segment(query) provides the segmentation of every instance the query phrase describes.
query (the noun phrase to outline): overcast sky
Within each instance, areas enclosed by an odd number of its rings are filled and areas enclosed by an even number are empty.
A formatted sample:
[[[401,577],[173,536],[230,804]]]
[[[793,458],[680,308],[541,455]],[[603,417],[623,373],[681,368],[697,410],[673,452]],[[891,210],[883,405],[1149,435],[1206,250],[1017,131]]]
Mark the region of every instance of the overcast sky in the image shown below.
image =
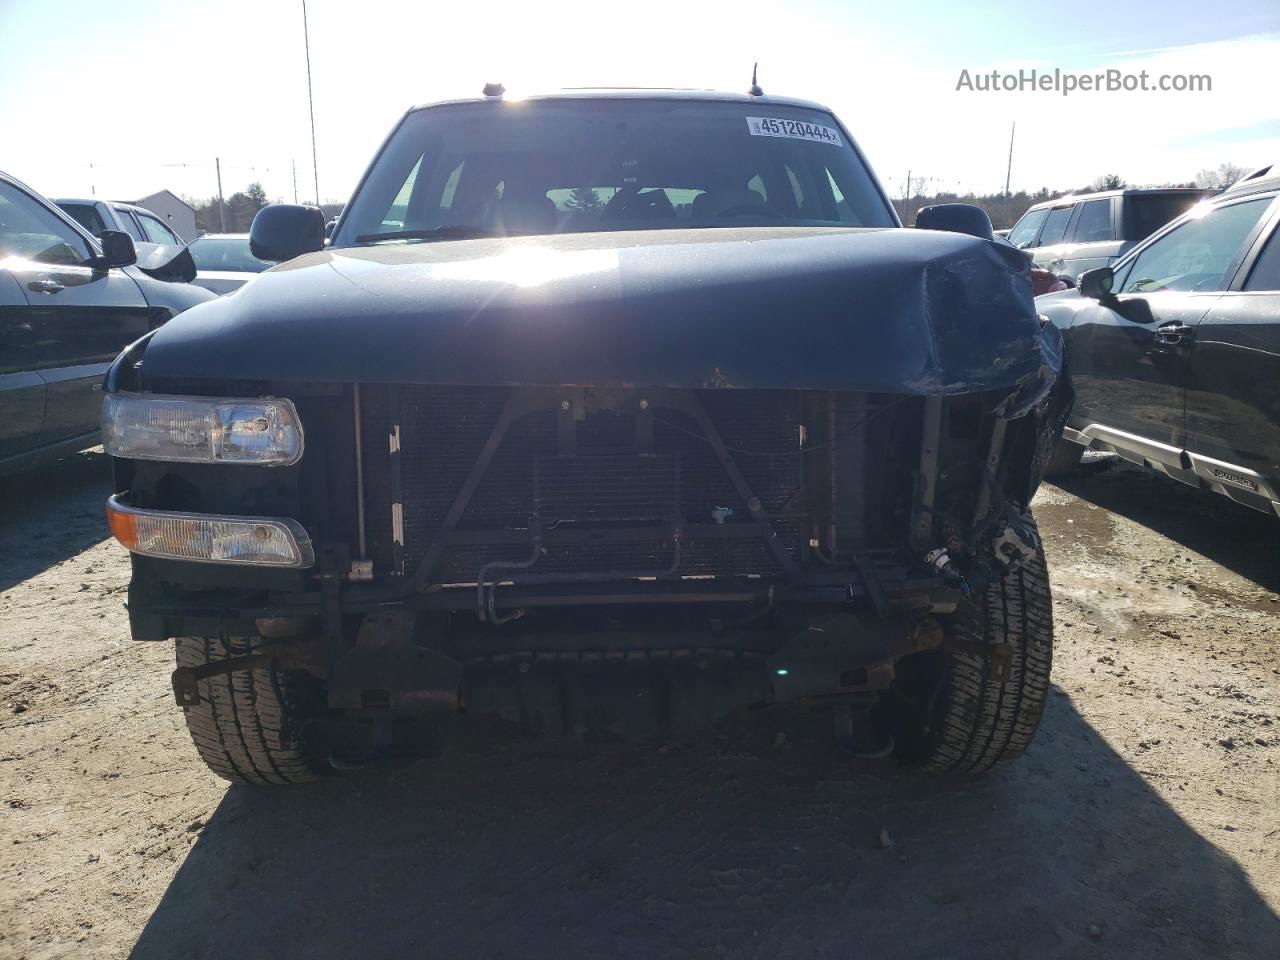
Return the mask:
[[[1017,124],[1012,173],[1013,190],[1077,186],[1110,172],[1137,184],[1184,180],[1224,161],[1255,167],[1280,158],[1280,4],[1275,0],[1104,2],[981,4],[794,0],[788,3],[599,2],[429,3],[382,0],[309,0],[319,191],[324,200],[345,200],[391,125],[410,104],[479,93],[485,80],[502,80],[513,92],[588,85],[697,87],[744,91],[756,60],[765,91],[823,101],[841,115],[892,193],[901,193],[908,170],[936,189],[991,191],[1003,189],[1011,123]],[[299,199],[314,198],[300,0],[0,0],[0,167],[46,194],[132,199],[164,187],[197,198],[216,193],[214,157],[221,157],[226,194],[260,180],[271,199],[294,200],[294,162]],[[1106,71],[1209,74],[1212,92],[985,92],[956,90],[961,73],[1022,70]]]

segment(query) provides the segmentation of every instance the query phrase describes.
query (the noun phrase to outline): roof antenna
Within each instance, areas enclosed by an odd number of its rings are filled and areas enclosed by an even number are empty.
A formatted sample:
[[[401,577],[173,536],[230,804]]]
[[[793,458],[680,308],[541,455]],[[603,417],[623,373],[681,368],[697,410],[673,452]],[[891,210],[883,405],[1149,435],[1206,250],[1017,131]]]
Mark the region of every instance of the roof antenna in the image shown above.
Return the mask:
[[[753,66],[752,81],[748,93],[750,96],[757,97],[763,96],[764,92],[757,82],[757,75],[758,61]]]

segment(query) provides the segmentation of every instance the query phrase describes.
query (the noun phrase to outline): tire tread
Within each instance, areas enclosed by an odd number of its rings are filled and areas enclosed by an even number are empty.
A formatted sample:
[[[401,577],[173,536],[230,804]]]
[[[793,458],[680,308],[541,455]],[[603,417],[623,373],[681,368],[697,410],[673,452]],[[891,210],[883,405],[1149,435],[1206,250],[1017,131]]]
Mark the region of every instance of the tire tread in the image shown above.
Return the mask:
[[[1014,760],[1028,748],[1037,730],[1047,698],[1051,670],[1053,633],[1052,600],[1043,551],[1039,549],[1034,559],[990,584],[982,596],[964,601],[947,626],[961,642],[947,652],[944,688],[925,766],[943,773],[980,773]],[[998,676],[996,658],[976,652],[996,641],[1012,647],[1007,677]]]
[[[297,678],[269,666],[218,675],[198,681],[200,703],[185,709],[186,724],[197,751],[210,769],[227,780],[263,785],[308,782],[318,778],[319,770],[306,753],[291,721],[297,715]],[[177,665],[195,667],[240,655],[251,641],[247,638],[180,637],[175,640]]]

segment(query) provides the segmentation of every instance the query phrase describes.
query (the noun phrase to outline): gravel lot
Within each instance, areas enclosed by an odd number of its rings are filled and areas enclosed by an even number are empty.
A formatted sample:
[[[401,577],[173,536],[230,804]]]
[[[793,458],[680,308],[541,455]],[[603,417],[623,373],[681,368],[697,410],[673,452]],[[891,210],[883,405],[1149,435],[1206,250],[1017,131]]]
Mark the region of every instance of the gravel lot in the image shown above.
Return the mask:
[[[0,957],[636,957],[965,957],[1280,958],[1280,523],[1110,460],[1087,461],[1083,476],[1042,490],[1035,509],[1047,542],[1059,623],[1054,689],[1039,738],[1024,761],[979,783],[947,784],[834,754],[822,719],[804,711],[757,714],[713,735],[627,749],[515,740],[474,724],[460,730],[446,757],[293,789],[229,788],[198,763],[168,687],[172,647],[131,643],[123,610],[128,560],[108,539],[101,506],[108,489],[104,456],[92,452],[29,476],[0,481],[0,866]]]

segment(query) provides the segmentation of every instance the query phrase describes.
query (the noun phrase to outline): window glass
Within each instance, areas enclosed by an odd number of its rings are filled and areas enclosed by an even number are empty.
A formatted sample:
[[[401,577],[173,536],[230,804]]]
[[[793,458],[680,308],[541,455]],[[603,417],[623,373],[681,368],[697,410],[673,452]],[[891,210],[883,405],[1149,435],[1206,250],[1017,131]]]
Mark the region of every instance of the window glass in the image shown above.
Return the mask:
[[[95,237],[99,236],[101,232],[108,229],[96,207],[91,204],[81,204],[67,203],[59,205],[64,211]]]
[[[379,226],[381,231],[402,229],[405,224],[408,207],[421,167],[421,158],[419,158],[389,207]],[[457,175],[462,167],[460,163],[449,179],[456,190]],[[451,206],[453,193],[447,180],[446,185]],[[447,209],[449,205],[441,204],[442,208]]]
[[[1035,241],[1040,229],[1048,214],[1048,208],[1032,210],[1023,215],[1010,231],[1007,238],[1010,242],[1019,247],[1027,246]]]
[[[441,210],[448,210],[452,208],[453,200],[456,193],[457,183],[461,173],[463,164],[460,162],[453,170],[445,182],[441,198],[440,206]],[[415,166],[414,179],[416,179],[417,166]]]
[[[1046,219],[1044,229],[1040,237],[1038,245],[1045,246],[1058,243],[1062,241],[1073,210],[1073,206],[1052,208]]]
[[[173,232],[157,218],[146,214],[139,214],[138,218],[148,241],[153,243],[174,245],[181,243]]]
[[[188,247],[195,262],[197,271],[220,271],[261,272],[273,264],[255,258],[251,253],[248,238],[220,237],[205,237],[193,241]]]
[[[1127,196],[1124,201],[1129,209],[1130,235],[1124,239],[1135,241],[1143,240],[1159,229],[1187,211],[1203,198],[1198,194],[1137,194]]]
[[[563,231],[652,229],[671,226],[833,225],[890,227],[893,215],[856,152],[843,139],[830,115],[804,108],[768,105],[768,113],[778,115],[777,131],[767,137],[747,122],[766,107],[713,102],[586,100],[436,107],[412,113],[394,134],[356,197],[335,241],[338,246],[363,242],[357,238],[400,230],[456,237],[459,233],[536,234]]]
[[[1080,204],[1080,213],[1074,232],[1073,240],[1079,243],[1104,242],[1112,240],[1112,199],[1100,199]]]
[[[1244,289],[1252,291],[1280,291],[1280,229],[1274,231],[1266,246],[1252,268]]]
[[[856,223],[853,213],[828,169],[827,174],[828,185],[835,208],[837,218],[843,223],[852,224]]]
[[[798,209],[804,210],[806,206],[805,199],[805,193],[794,171],[787,165],[786,171],[790,186],[792,191],[795,204]]]
[[[1271,199],[1267,198],[1213,208],[1202,216],[1188,220],[1156,240],[1139,254],[1126,274],[1121,293],[1149,293],[1159,291],[1214,291],[1224,289],[1227,278],[1225,274],[1245,239],[1269,204]]]
[[[0,182],[0,259],[15,256],[52,264],[81,264],[90,256],[88,245],[74,229],[25,193],[6,183]]]
[[[144,242],[145,238],[140,228],[132,215],[128,210],[120,208],[114,208],[115,214],[120,223],[122,228],[137,242]]]

